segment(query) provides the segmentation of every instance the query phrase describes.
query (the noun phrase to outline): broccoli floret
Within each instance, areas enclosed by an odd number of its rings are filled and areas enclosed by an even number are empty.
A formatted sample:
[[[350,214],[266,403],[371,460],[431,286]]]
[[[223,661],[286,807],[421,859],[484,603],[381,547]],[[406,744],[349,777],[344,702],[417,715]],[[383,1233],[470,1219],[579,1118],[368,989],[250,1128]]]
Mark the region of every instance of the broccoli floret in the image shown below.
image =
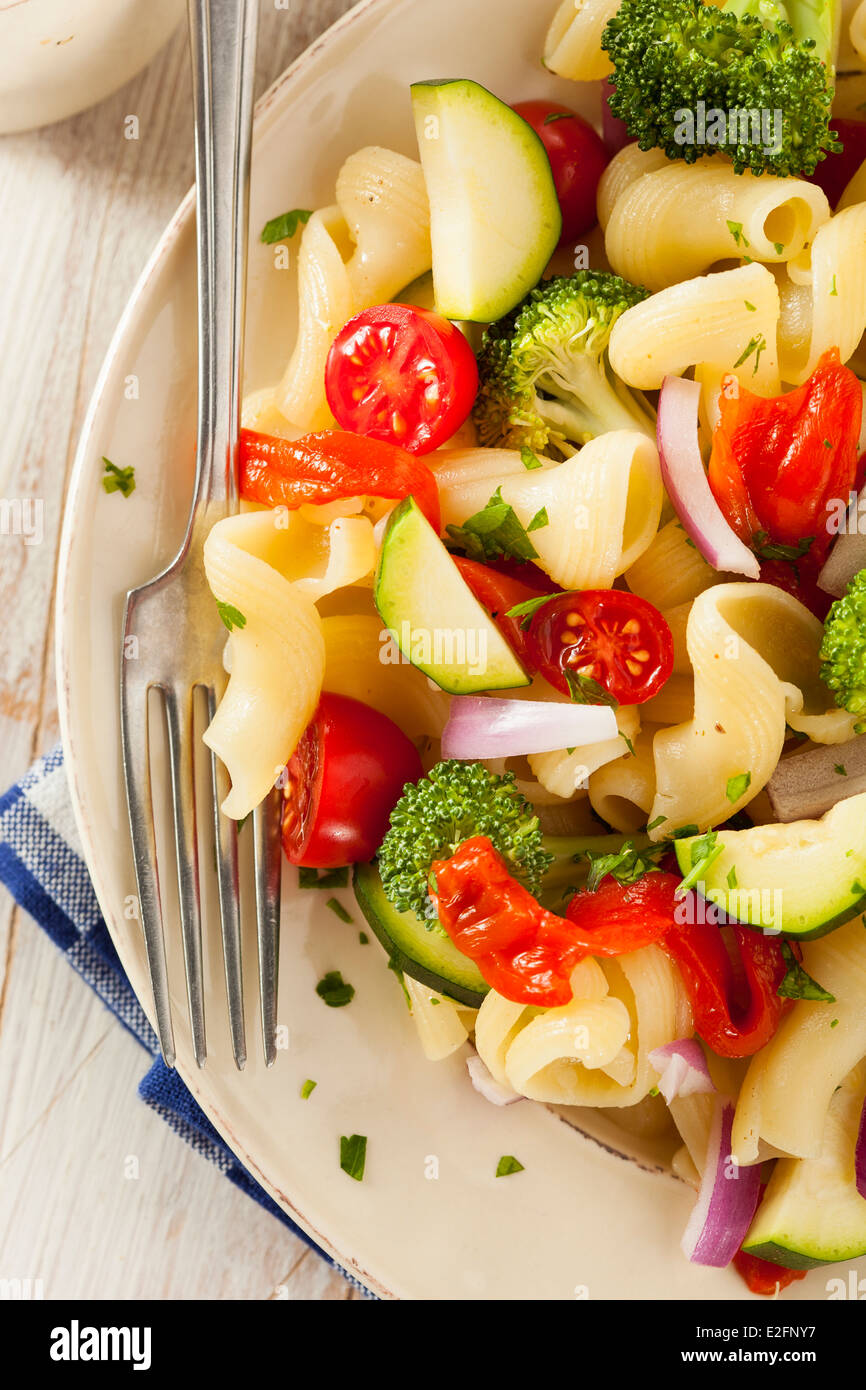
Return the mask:
[[[435,919],[436,913],[428,891],[428,878],[433,861],[450,857],[464,841],[476,835],[487,836],[520,882],[536,895],[553,857],[543,849],[538,817],[516,786],[513,774],[494,775],[479,762],[442,761],[415,785],[409,784],[391,814],[390,827],[379,850],[378,865],[385,894],[398,911],[414,911],[421,920]]]
[[[834,86],[834,49],[839,27],[840,0],[789,0],[786,5],[769,0],[728,0],[718,6],[698,0],[624,0],[619,11],[606,25],[601,42],[613,63],[611,112],[624,121],[642,149],[661,148],[669,158],[692,162],[721,148],[732,157],[736,172],[771,173],[781,176],[811,174],[828,152],[842,149],[829,125]],[[698,127],[700,101],[707,121],[702,140]]]
[[[567,277],[555,277],[538,285],[508,316],[486,328],[478,360],[480,384],[474,415],[481,445],[571,455],[576,447],[611,429],[638,429],[655,437],[654,415],[647,401],[617,379],[610,368],[607,351],[611,330],[621,314],[647,297],[649,292],[609,273],[581,271]]]
[[[844,596],[832,604],[826,619],[824,636],[820,650],[822,679],[833,692],[836,704],[852,713],[860,713],[866,710],[866,568],[857,574],[850,583]]]

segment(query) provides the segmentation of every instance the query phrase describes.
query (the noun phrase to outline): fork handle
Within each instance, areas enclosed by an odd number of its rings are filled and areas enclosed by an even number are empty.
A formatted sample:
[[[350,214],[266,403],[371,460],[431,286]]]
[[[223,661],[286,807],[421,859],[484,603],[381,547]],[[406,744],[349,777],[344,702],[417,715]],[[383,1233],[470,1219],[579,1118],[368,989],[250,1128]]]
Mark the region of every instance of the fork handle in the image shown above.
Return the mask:
[[[234,513],[238,506],[237,446],[241,400],[252,113],[259,0],[188,0],[195,122],[198,247],[198,430],[195,489],[190,525],[191,535],[198,515],[211,503],[220,504],[221,514]]]

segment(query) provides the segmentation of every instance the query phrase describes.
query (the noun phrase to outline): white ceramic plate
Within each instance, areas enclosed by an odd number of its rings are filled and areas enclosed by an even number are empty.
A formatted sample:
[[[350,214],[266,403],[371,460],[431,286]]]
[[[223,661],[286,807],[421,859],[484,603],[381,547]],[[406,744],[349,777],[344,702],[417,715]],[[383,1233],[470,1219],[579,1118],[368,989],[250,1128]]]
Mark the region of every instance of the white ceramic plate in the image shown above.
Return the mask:
[[[340,924],[316,892],[299,892],[289,870],[284,878],[280,1013],[290,1041],[270,1073],[264,1067],[254,1003],[254,957],[247,956],[249,1064],[240,1076],[229,1058],[219,949],[208,950],[210,1057],[200,1073],[191,1057],[176,929],[170,957],[180,1074],[234,1151],[292,1217],[371,1289],[384,1296],[421,1299],[748,1298],[737,1275],[689,1266],[678,1247],[694,1194],[674,1178],[611,1153],[542,1107],[527,1103],[497,1110],[471,1090],[462,1053],[440,1064],[424,1061],[401,994],[377,944],[360,945],[357,925]],[[119,758],[117,686],[120,624],[125,590],[153,576],[174,553],[185,523],[191,486],[195,422],[195,298],[193,205],[188,197],[172,220],[123,318],[96,389],[78,453],[63,543],[59,601],[59,673],[62,728],[78,823],[97,893],[120,957],[146,1010],[152,1008],[139,925],[123,914],[135,887]],[[412,80],[446,75],[474,77],[509,100],[546,95],[574,101],[574,87],[552,80],[539,61],[551,4],[507,0],[366,0],[306,53],[261,101],[254,155],[247,367],[250,390],[277,378],[295,329],[291,274],[274,270],[272,250],[255,240],[255,230],[286,207],[330,204],[339,163],[355,148],[376,142],[416,155],[407,87]],[[330,1010],[316,996],[315,984],[328,969],[339,969],[358,991],[350,1007]],[[366,1179],[357,1184],[339,1168],[339,1137],[354,1133],[368,1135]],[[137,489],[129,501],[101,489],[101,456],[136,467]],[[496,1180],[496,1163],[503,1154],[517,1155],[526,1171]],[[823,1274],[796,1285],[785,1297],[822,1296]],[[319,1083],[310,1100],[298,1095],[306,1077]],[[341,896],[359,920],[349,891]]]

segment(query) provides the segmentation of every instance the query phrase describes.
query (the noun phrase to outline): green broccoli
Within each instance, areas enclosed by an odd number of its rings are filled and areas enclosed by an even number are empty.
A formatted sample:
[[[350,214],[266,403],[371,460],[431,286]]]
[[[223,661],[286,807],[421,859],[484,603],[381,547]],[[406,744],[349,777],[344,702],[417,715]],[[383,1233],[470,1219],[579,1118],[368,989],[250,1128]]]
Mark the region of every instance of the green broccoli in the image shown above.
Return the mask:
[[[517,787],[512,773],[500,775],[489,772],[480,762],[442,761],[415,785],[409,784],[391,814],[390,827],[378,852],[378,866],[385,894],[398,911],[414,910],[419,919],[433,922],[436,915],[428,890],[429,871],[434,860],[450,857],[464,841],[476,835],[486,835],[508,864],[513,875],[536,895],[553,856],[542,848],[542,837],[537,816]]]
[[[852,713],[860,713],[866,710],[866,569],[862,569],[851,581],[844,596],[832,604],[826,619],[824,635],[820,651],[822,679],[833,692],[836,704]]]
[[[566,457],[594,437],[612,429],[638,429],[655,437],[654,415],[647,401],[617,379],[610,368],[607,351],[611,330],[621,314],[647,297],[648,292],[608,272],[580,271],[569,277],[555,277],[540,284],[507,316],[486,329],[478,359],[480,386],[473,415],[481,445],[554,453]]]
[[[669,158],[691,162],[722,148],[732,157],[736,172],[771,173],[781,176],[811,174],[826,154],[842,148],[829,126],[835,79],[834,64],[841,0],[723,0],[718,6],[698,0],[624,0],[619,11],[607,24],[601,42],[613,65],[610,111],[624,121],[641,149],[661,148]],[[695,129],[702,111],[714,121],[701,133]]]

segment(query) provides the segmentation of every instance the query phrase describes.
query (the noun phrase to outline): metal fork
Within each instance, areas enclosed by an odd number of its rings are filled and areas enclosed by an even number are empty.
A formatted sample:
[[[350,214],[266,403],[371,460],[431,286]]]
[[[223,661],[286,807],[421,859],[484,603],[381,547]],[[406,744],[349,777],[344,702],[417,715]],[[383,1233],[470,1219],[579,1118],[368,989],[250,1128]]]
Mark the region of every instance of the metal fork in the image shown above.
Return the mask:
[[[201,866],[199,862],[195,770],[194,706],[196,689],[204,690],[211,719],[225,684],[222,659],[225,636],[204,576],[202,554],[205,537],[215,521],[238,510],[237,449],[241,387],[253,88],[258,0],[189,0],[195,127],[198,246],[198,437],[194,494],[186,537],[174,561],[157,578],[127,594],[121,667],[121,725],[123,760],[141,920],[154,999],[157,1030],[165,1062],[173,1067],[175,1056],[149,756],[151,690],[163,701],[167,732],[182,941],[193,1049],[199,1067],[207,1056],[202,960]],[[229,788],[226,771],[212,754],[210,764],[218,888],[232,1052],[239,1070],[246,1062],[243,999],[237,829],[218,809]],[[280,864],[278,791],[253,815],[261,1013],[266,1063],[271,1066],[275,1053]]]

